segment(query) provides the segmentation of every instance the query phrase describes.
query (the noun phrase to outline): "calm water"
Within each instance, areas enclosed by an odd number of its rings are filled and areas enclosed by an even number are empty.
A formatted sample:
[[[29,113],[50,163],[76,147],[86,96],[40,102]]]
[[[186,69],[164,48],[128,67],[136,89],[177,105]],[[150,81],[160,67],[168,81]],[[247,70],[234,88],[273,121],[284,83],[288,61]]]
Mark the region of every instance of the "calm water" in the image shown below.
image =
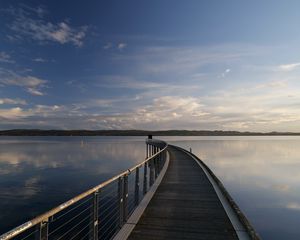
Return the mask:
[[[60,203],[141,161],[145,156],[144,137],[6,137],[0,139],[0,232],[1,232],[53,207]],[[191,147],[195,153],[209,166],[222,181],[230,193],[263,239],[300,239],[300,176],[300,137],[162,137],[171,143],[188,149]]]
[[[141,161],[145,158],[145,138],[138,137],[127,137],[125,138],[113,137],[10,137],[0,138],[0,233],[22,223],[27,220],[65,201],[113,176],[125,170]]]
[[[224,184],[227,189],[263,239],[300,239],[300,137],[165,137],[164,139],[174,144],[188,149],[191,147],[194,153],[204,161],[214,172]]]

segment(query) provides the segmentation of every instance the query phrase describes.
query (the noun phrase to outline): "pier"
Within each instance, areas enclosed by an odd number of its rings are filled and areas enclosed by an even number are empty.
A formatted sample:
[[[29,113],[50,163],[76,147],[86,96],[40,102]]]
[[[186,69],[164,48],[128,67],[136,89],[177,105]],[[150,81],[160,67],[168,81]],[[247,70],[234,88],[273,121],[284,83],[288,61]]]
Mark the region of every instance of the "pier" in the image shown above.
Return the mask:
[[[170,156],[170,161],[168,170],[164,178],[137,225],[132,232],[129,238],[131,240],[146,239],[144,240],[157,239],[238,239],[235,231],[225,211],[212,186],[204,172],[194,160],[186,153],[171,146],[168,149]]]
[[[259,239],[252,226],[213,172],[196,156],[184,149],[170,145],[162,141],[147,139],[146,144],[146,159],[139,164],[76,197],[65,203],[1,236],[0,240],[13,239],[38,239],[42,240],[53,239],[101,239],[128,240],[197,239]]]

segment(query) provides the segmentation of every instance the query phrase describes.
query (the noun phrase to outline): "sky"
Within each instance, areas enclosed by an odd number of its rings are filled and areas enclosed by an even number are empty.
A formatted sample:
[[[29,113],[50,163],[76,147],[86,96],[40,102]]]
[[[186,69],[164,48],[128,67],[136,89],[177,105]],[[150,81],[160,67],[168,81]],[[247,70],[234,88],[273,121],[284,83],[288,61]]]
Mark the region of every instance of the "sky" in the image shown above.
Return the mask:
[[[0,7],[0,130],[20,128],[59,129],[132,129],[159,130],[173,129],[204,130],[271,131],[300,131],[300,83],[298,77],[300,73],[300,2],[291,0],[283,1],[260,0],[246,1],[191,0],[187,1],[167,0],[152,0],[109,1],[93,0],[86,1],[30,0],[1,0]]]

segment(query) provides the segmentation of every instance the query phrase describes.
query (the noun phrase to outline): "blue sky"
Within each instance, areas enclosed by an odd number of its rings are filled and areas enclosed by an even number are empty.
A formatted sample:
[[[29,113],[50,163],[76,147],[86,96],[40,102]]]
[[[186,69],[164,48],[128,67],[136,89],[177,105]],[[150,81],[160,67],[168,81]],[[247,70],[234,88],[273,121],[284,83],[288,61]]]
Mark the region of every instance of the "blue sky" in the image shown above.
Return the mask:
[[[300,131],[300,86],[298,78],[300,71],[300,28],[299,1],[239,1],[235,0],[223,1],[212,0],[202,1],[87,1],[24,1],[2,0],[0,7],[0,129],[20,128],[63,129],[211,129],[250,131]]]

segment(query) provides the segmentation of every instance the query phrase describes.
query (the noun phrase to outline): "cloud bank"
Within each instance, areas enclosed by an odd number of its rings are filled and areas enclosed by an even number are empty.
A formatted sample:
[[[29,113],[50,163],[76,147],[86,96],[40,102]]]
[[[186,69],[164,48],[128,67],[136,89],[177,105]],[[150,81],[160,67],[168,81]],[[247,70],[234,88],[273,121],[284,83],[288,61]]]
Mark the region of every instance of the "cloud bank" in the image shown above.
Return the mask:
[[[45,94],[40,90],[43,89],[46,85],[47,81],[43,79],[34,76],[26,75],[28,76],[23,76],[13,71],[7,70],[0,68],[0,82],[2,85],[11,86],[16,86],[21,87],[26,89],[29,94],[41,96]]]
[[[87,26],[74,27],[67,21],[62,21],[57,23],[53,23],[46,20],[44,14],[47,10],[43,10],[41,7],[35,8],[29,8],[23,6],[23,8],[10,9],[9,11],[14,18],[11,24],[9,24],[9,28],[13,33],[13,39],[18,39],[29,38],[37,41],[41,43],[54,42],[62,44],[70,43],[78,47],[82,46],[84,42],[88,28]]]

